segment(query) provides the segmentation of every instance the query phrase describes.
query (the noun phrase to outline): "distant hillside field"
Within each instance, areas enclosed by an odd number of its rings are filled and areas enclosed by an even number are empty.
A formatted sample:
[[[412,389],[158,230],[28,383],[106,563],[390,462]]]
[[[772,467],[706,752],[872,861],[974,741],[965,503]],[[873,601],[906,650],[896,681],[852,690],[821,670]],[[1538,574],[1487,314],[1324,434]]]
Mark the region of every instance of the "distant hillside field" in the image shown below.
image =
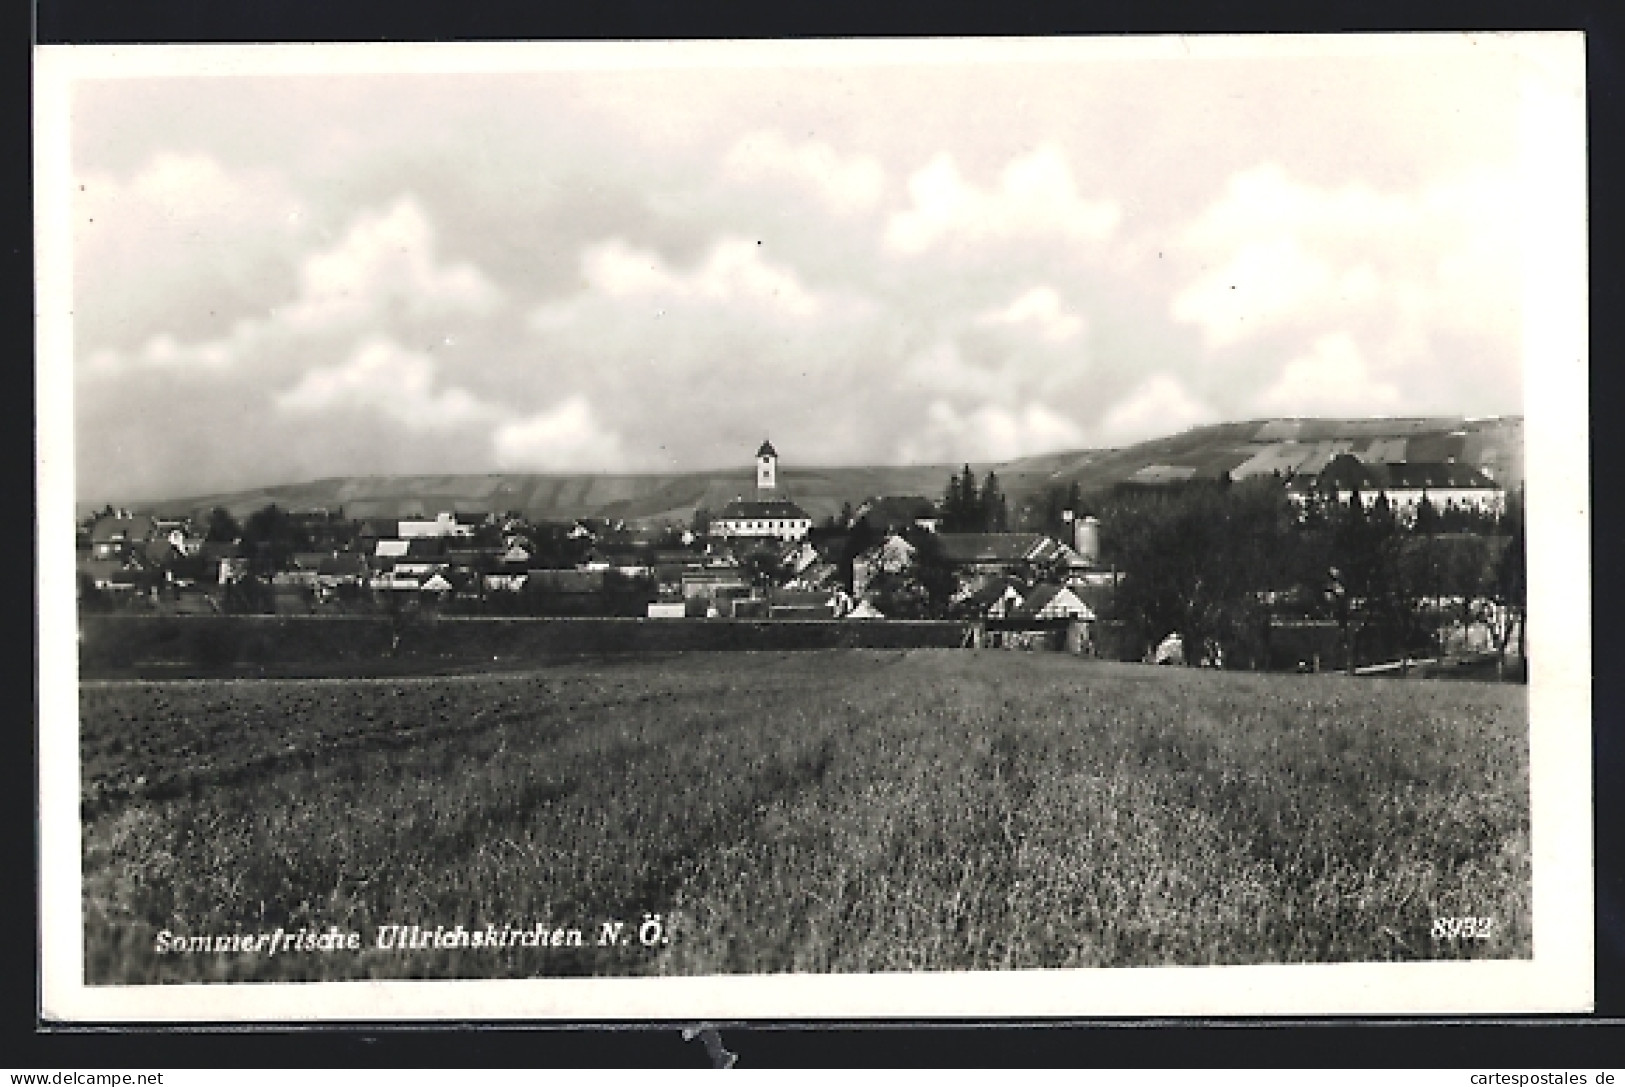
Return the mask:
[[[1523,480],[1523,422],[1520,416],[1474,421],[1452,416],[1415,419],[1276,419],[1211,425],[1118,449],[1049,453],[1001,463],[971,463],[979,476],[995,470],[1015,512],[1049,488],[1077,483],[1085,492],[1107,488],[1155,465],[1192,470],[1198,478],[1292,469],[1312,470],[1336,452],[1347,451],[1384,461],[1456,461],[1481,467],[1504,485],[1515,488]],[[198,514],[222,505],[239,518],[271,502],[289,508],[340,508],[352,518],[400,518],[453,510],[464,512],[516,511],[537,521],[598,517],[654,522],[689,521],[699,506],[718,512],[733,498],[753,493],[755,474],[747,456],[738,468],[671,475],[521,474],[341,477],[227,493],[172,498],[144,504],[157,512]],[[780,450],[780,487],[817,521],[877,495],[919,495],[940,499],[949,476],[963,465],[816,467],[798,463],[795,449]]]
[[[429,678],[85,684],[80,693],[86,982],[93,984],[187,981],[829,972],[1517,958],[1531,955],[1527,690],[1512,685],[1247,674],[1080,661],[1064,655],[940,650],[685,654],[579,662],[525,672]],[[399,950],[377,946],[384,925],[533,929],[581,931],[580,946]],[[328,929],[357,932],[362,947],[341,953],[156,953],[157,938]],[[599,944],[603,922],[626,922],[625,943]],[[659,915],[663,940],[636,938],[645,915]]]

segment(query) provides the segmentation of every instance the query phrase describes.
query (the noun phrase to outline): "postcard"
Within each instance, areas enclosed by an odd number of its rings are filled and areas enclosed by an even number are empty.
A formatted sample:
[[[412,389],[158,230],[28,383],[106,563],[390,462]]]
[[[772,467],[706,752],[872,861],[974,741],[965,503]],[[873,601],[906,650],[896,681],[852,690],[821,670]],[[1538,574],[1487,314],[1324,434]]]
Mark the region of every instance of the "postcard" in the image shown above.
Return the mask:
[[[1307,36],[350,45],[40,47],[36,52],[39,777],[42,1016],[60,1022],[789,1020],[1583,1012],[1592,1002],[1585,66],[1580,33]]]

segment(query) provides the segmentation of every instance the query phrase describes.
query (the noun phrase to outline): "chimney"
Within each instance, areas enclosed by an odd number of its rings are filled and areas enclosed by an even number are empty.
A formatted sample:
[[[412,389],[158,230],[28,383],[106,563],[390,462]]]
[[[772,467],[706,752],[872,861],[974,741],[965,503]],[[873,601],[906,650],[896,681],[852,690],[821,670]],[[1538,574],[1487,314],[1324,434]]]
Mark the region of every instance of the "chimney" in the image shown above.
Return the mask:
[[[1092,515],[1075,521],[1074,549],[1088,565],[1095,566],[1099,564],[1100,557],[1099,520]]]

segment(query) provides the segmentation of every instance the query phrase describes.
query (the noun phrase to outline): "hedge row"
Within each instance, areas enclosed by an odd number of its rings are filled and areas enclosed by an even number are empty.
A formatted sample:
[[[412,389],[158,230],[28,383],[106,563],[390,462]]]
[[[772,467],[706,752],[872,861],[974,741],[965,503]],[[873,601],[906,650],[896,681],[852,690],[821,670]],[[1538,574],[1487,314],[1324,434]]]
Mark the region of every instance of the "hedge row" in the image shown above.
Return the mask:
[[[226,670],[235,666],[358,663],[393,660],[442,662],[539,659],[577,654],[737,650],[790,650],[848,648],[953,648],[964,644],[965,625],[957,622],[583,618],[421,618],[405,621],[381,617],[91,615],[81,617],[80,670],[86,678],[155,664]]]

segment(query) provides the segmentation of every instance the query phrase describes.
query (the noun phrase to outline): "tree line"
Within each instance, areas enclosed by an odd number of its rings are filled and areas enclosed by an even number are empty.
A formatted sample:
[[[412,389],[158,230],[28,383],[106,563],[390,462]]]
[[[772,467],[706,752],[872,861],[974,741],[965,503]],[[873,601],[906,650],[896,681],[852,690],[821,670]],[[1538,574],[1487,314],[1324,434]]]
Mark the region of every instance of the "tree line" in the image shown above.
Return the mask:
[[[1279,619],[1329,620],[1337,625],[1343,657],[1335,666],[1439,651],[1442,632],[1451,624],[1487,623],[1502,659],[1514,634],[1521,644],[1526,597],[1522,497],[1512,494],[1500,514],[1462,512],[1405,521],[1383,494],[1368,504],[1356,493],[1345,502],[1319,497],[1300,510],[1278,479],[1267,477],[1236,482],[1196,482],[1158,492],[1119,492],[1101,500],[1102,560],[1122,573],[1111,603],[1112,616],[1133,624],[1150,643],[1177,631],[1187,645],[1217,645],[1231,664],[1263,667],[1270,659],[1271,633]],[[1445,524],[1471,524],[1471,531],[1444,531]]]

